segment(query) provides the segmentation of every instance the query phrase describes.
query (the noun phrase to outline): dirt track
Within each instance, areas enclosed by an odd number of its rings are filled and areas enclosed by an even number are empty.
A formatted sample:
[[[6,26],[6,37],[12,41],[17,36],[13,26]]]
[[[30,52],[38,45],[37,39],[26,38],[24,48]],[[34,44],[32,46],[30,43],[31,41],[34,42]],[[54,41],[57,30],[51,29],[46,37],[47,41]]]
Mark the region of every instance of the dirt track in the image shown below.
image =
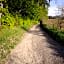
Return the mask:
[[[33,26],[35,27],[31,28],[31,30],[26,33],[23,39],[20,43],[20,44],[16,46],[16,47],[11,53],[9,56],[7,61],[6,64],[64,64],[64,48],[63,48],[57,43],[50,38],[45,32],[41,30],[39,26]]]

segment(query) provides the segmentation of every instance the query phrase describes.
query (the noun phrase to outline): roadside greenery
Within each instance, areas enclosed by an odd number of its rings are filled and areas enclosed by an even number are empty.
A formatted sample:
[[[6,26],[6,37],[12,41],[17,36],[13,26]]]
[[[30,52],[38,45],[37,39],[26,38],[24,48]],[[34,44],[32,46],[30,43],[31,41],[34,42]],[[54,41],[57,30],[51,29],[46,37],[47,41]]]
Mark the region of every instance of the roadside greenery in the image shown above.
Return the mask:
[[[39,19],[41,19],[45,17],[46,19],[47,15],[47,8],[44,6],[49,6],[48,2],[46,1],[48,0],[0,0],[0,5],[3,4],[3,7],[0,6],[0,14],[2,14],[1,18],[0,19],[0,64],[5,64],[5,60],[8,55],[13,48],[14,48],[16,44],[18,44],[19,41],[24,32],[30,29],[30,27],[31,27],[35,24],[37,24]]]
[[[0,32],[0,64],[5,64],[6,58],[14,47],[16,46],[21,39],[22,34],[23,36],[24,30],[19,27],[15,27],[15,28],[11,30],[12,29],[9,29],[5,28],[7,29],[2,29]]]
[[[29,17],[29,18],[37,20],[44,16],[44,13],[46,16],[47,12],[47,9],[46,11],[45,5],[48,6],[48,4],[47,0],[9,0],[11,1],[7,0],[8,6],[8,8],[9,12],[14,13],[15,13],[19,12],[22,16],[23,17]],[[45,14],[45,12],[46,12],[46,13]]]
[[[3,16],[2,22],[5,24],[2,24],[1,28],[2,27],[0,31],[0,64],[4,64],[5,62],[6,57],[7,57],[10,52],[15,46],[15,45],[19,44],[17,43],[21,40],[21,36],[25,33],[24,32],[29,30],[30,28],[31,27],[35,24],[39,23],[38,22],[38,21],[28,19],[30,18],[26,19],[22,19],[21,17],[16,16],[16,18],[15,18],[11,15],[12,16],[9,15],[4,17]],[[6,20],[6,18],[7,18],[7,19]],[[5,22],[4,23],[4,21],[5,21]],[[13,21],[15,22],[12,22]]]
[[[64,30],[59,30],[56,26],[55,28],[51,27],[50,27],[46,24],[42,24],[42,28],[55,40],[60,44],[63,46],[64,46]]]

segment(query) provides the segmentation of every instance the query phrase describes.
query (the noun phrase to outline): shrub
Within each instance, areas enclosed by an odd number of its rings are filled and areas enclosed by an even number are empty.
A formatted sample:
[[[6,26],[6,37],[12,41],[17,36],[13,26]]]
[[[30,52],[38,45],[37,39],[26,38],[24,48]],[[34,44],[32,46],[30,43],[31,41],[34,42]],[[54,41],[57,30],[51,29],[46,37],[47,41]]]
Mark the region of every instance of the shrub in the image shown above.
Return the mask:
[[[6,28],[7,27],[12,29],[14,27],[15,23],[16,22],[14,17],[9,13],[7,14],[4,16],[3,15],[1,19],[2,27]]]

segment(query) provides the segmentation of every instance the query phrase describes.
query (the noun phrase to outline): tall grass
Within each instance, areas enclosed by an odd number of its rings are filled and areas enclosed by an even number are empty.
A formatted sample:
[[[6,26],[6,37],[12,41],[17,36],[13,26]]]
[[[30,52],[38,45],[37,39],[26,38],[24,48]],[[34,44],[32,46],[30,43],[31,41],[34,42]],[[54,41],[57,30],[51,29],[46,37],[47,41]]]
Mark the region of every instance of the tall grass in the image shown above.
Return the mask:
[[[0,64],[4,64],[4,62],[7,56],[10,52],[15,46],[17,43],[18,45],[19,39],[20,41],[22,34],[23,36],[24,30],[19,27],[15,27],[15,28],[11,30],[12,29],[2,29],[0,32]]]
[[[11,14],[7,15],[1,18],[3,19],[1,20],[2,22],[1,28],[2,27],[0,30],[0,64],[5,64],[5,62],[6,58],[12,49],[18,44],[21,39],[21,38],[25,31],[29,30],[33,25],[38,23],[38,21],[32,20],[28,18],[24,19],[20,16],[16,15],[17,16],[13,16]]]

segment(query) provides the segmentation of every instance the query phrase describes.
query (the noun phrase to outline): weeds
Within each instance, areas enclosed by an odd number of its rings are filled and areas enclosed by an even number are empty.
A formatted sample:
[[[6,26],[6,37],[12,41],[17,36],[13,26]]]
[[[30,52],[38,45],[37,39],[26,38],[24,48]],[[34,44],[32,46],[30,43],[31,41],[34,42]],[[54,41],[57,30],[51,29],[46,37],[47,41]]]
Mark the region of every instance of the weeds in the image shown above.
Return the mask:
[[[2,22],[1,28],[2,27],[0,31],[0,64],[4,64],[5,62],[5,60],[8,55],[13,48],[18,44],[21,39],[22,36],[24,32],[30,29],[30,27],[34,26],[33,25],[38,23],[38,21],[32,20],[28,18],[26,19],[22,19],[22,18],[18,16],[7,15],[3,17],[2,18],[1,22]]]

